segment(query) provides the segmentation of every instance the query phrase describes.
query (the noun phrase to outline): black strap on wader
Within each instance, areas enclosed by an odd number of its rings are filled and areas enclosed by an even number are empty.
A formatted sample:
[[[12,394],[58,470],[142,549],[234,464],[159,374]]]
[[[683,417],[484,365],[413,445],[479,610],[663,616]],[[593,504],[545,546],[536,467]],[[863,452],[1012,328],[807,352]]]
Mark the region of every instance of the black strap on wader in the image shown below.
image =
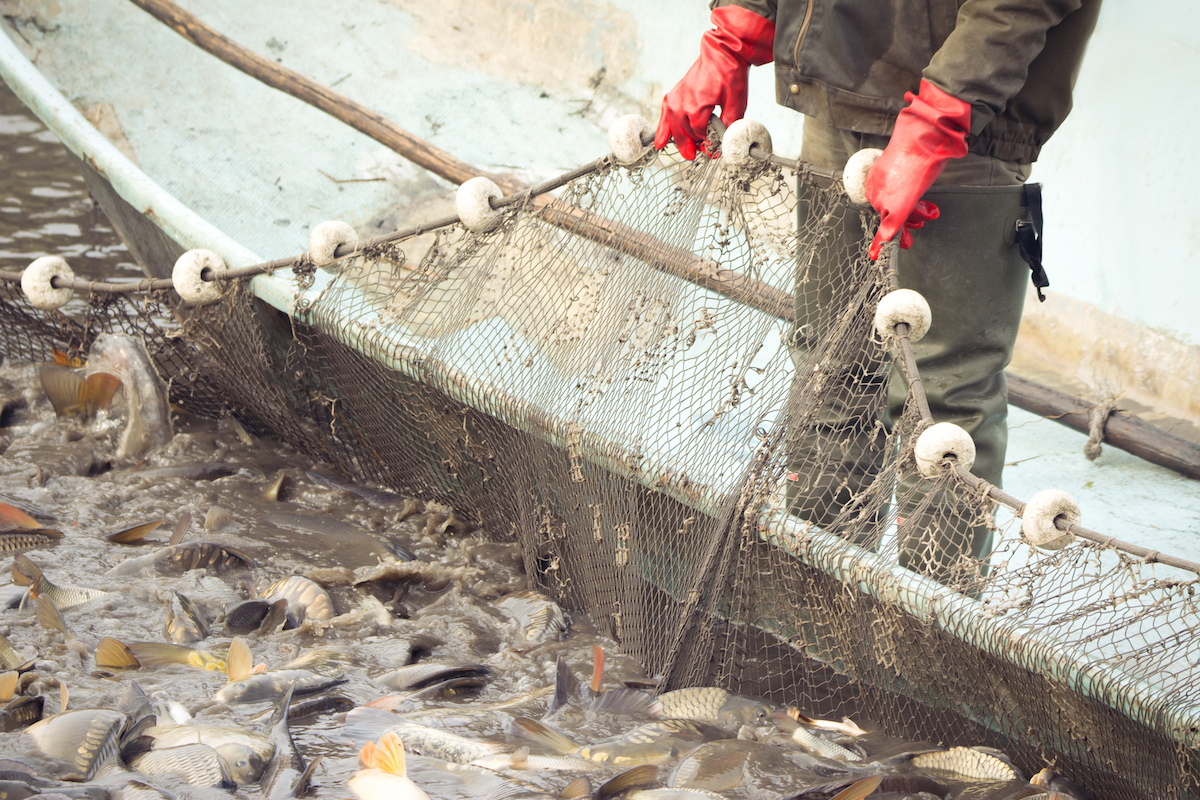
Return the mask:
[[[1042,291],[1049,283],[1042,261],[1042,231],[1043,225],[1041,187],[1040,183],[1029,183],[1024,185],[1025,195],[1022,205],[1029,208],[1031,220],[1019,220],[1016,224],[1016,239],[1020,254],[1031,270],[1031,279],[1037,290],[1039,301],[1044,302],[1046,298]]]

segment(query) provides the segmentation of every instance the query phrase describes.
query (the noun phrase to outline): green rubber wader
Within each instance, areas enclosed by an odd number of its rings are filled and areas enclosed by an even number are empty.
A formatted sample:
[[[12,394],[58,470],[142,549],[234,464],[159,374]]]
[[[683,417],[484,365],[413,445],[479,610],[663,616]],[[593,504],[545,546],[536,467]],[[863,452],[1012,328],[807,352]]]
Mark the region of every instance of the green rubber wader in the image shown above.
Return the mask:
[[[930,304],[933,322],[927,334],[912,346],[934,421],[957,423],[971,435],[977,451],[972,473],[1000,487],[1007,443],[1007,386],[1003,371],[1011,360],[1030,274],[1015,242],[1016,221],[1028,218],[1022,186],[932,188],[924,197],[939,206],[940,217],[915,234],[911,250],[899,252],[899,285],[920,292]],[[956,580],[970,564],[959,557],[967,553],[981,563],[991,551],[992,532],[972,507],[952,498],[940,497],[920,502],[919,496],[900,501],[900,564],[943,581]],[[898,364],[894,365],[889,391],[889,413],[897,420],[908,394],[908,384]],[[903,499],[920,479],[910,474],[902,477],[896,494]]]

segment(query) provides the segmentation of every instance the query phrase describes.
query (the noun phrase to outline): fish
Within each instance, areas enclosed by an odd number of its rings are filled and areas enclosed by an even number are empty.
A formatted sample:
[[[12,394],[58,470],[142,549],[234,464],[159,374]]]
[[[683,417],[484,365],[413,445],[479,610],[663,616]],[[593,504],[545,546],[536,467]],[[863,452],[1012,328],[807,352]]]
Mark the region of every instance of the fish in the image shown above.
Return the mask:
[[[105,536],[108,541],[116,543],[127,544],[139,542],[143,541],[146,536],[164,523],[166,519],[160,519],[141,524],[112,533]]]
[[[1034,786],[1046,789],[1048,793],[1056,793],[1060,795],[1062,800],[1085,800],[1088,796],[1086,792],[1073,781],[1049,767],[1045,767],[1029,779],[1029,783]]]
[[[133,576],[152,566],[159,575],[175,575],[195,569],[211,569],[218,574],[237,569],[252,569],[257,567],[256,561],[246,553],[237,548],[212,542],[187,542],[167,546],[154,553],[125,560],[109,571],[108,575],[123,576]]]
[[[115,394],[121,383],[117,376],[104,372],[96,372],[86,377],[73,369],[57,365],[45,365],[39,372],[40,382],[58,417],[79,417],[90,420],[101,410],[109,407]]]
[[[36,591],[37,596],[48,598],[60,612],[69,610],[92,601],[108,597],[111,593],[103,590],[74,586],[57,586],[46,579],[39,567],[23,554],[14,555],[12,571],[23,576]]]
[[[375,682],[393,690],[409,692],[416,691],[457,678],[483,678],[491,675],[491,669],[484,665],[465,662],[451,662],[424,661],[402,667],[374,678]]]
[[[495,602],[495,607],[516,624],[518,629],[518,646],[524,648],[531,647],[549,641],[556,641],[566,634],[568,625],[565,615],[559,605],[541,593],[531,590],[520,590],[506,595]]]
[[[287,629],[298,627],[299,623],[295,616],[289,614],[287,599],[281,599],[273,603],[258,597],[246,600],[233,602],[228,605],[225,612],[225,632],[231,635],[240,635],[272,632],[280,628]]]
[[[206,671],[226,671],[227,659],[224,655],[210,651],[190,648],[182,645],[159,642],[123,642],[111,637],[105,637],[98,642],[95,653],[97,668],[118,669],[171,665],[175,664]]]
[[[68,780],[89,781],[104,767],[117,761],[120,735],[128,719],[125,713],[110,709],[79,709],[58,714],[41,720],[26,728],[24,732],[43,753],[68,763],[71,772],[63,778]]]
[[[122,471],[127,474],[137,476],[149,482],[159,482],[176,478],[195,481],[211,481],[230,476],[238,472],[239,468],[228,464],[200,462],[189,464],[179,464],[171,466],[133,469]]]
[[[229,683],[213,696],[213,701],[227,703],[248,703],[279,699],[287,693],[298,695],[312,694],[348,682],[345,677],[322,675],[306,669],[291,669],[257,672],[253,671],[251,654],[243,639],[237,638],[231,643],[227,664]]]
[[[240,728],[203,722],[189,721],[153,725],[143,730],[138,738],[153,751],[188,744],[205,744],[212,748],[224,761],[230,779],[239,785],[257,783],[276,752],[275,744],[267,736]],[[123,757],[129,744],[141,747],[126,736],[122,751]]]
[[[792,719],[808,727],[831,731],[856,738],[866,735],[869,732],[863,729],[847,717],[843,717],[841,722],[811,718],[803,714],[795,707],[789,707],[787,713]]]
[[[210,631],[207,623],[198,608],[182,593],[173,590],[171,600],[168,605],[164,633],[169,641],[176,644],[186,645],[201,641],[208,637]]]
[[[726,731],[701,720],[669,719],[646,723],[628,732],[587,745],[581,744],[537,721],[526,717],[515,717],[510,730],[514,737],[527,739],[550,749],[616,767],[630,767],[645,764],[660,765],[679,757],[699,743],[734,738]]]
[[[153,447],[163,444],[171,437],[171,425],[166,383],[160,378],[143,342],[134,336],[122,333],[100,333],[90,346],[87,381],[91,381],[97,374],[108,374],[118,380],[123,392],[127,422],[118,439],[118,455],[122,458],[137,458]]]
[[[275,749],[275,757],[270,761],[262,779],[262,785],[268,800],[286,797],[297,797],[305,794],[313,772],[323,757],[319,757],[306,764],[290,733],[291,702],[293,697],[293,687],[289,687],[278,704],[266,728],[267,734]]]
[[[305,476],[314,483],[332,489],[350,492],[365,500],[370,505],[382,508],[389,508],[396,504],[404,502],[405,497],[386,491],[373,489],[348,481],[327,477],[313,471],[305,471]]]
[[[957,746],[945,750],[915,755],[910,759],[910,763],[921,770],[962,780],[983,781],[1018,781],[1023,779],[999,752],[988,748]]]
[[[146,751],[131,758],[128,763],[131,768],[148,775],[157,776],[175,775],[179,777],[191,786],[232,789],[237,787],[230,775],[228,767],[216,749],[206,744],[193,743]]]
[[[24,696],[10,699],[0,710],[0,731],[10,732],[22,729],[42,719],[45,698],[41,696]]]
[[[779,730],[791,737],[794,742],[807,752],[815,753],[825,758],[846,762],[859,762],[864,759],[859,753],[811,732],[804,726],[795,721],[787,710],[777,710],[771,714],[771,720]]]
[[[359,800],[429,800],[428,794],[407,777],[403,742],[395,732],[384,733],[377,744],[369,742],[362,746],[359,757],[363,767],[348,780],[348,786]]]
[[[283,529],[315,536],[320,547],[329,549],[338,556],[343,563],[349,566],[374,566],[380,559],[393,558],[403,561],[416,561],[416,556],[401,545],[387,537],[366,529],[332,518],[316,516],[278,513],[263,517],[264,521]]]
[[[598,645],[593,647],[593,672],[590,684],[585,687],[581,685],[567,663],[560,656],[556,661],[556,674],[554,695],[550,705],[541,721],[548,725],[559,724],[568,720],[577,723],[600,713],[655,717],[662,717],[662,709],[656,698],[643,691],[622,687],[602,691],[604,659],[603,650]]]
[[[662,709],[661,716],[667,718],[699,719],[714,722],[721,726],[734,730],[745,724],[760,726],[771,725],[772,715],[782,708],[760,699],[738,695],[716,687],[690,687],[661,694],[656,698]]]
[[[56,545],[65,535],[59,530],[40,528],[19,530],[0,531],[0,555],[22,553],[28,550],[46,548]]]
[[[507,744],[465,737],[444,728],[434,728],[401,719],[384,710],[361,706],[347,713],[343,727],[343,734],[354,743],[365,742],[377,739],[387,733],[395,733],[403,739],[409,752],[458,764],[465,764],[488,757],[507,753],[513,748]]]
[[[332,599],[326,590],[314,581],[298,575],[293,575],[273,583],[261,594],[264,600],[286,599],[289,611],[295,614],[299,621],[310,619],[322,621],[332,619],[336,614]]]
[[[26,672],[32,669],[37,659],[27,660],[17,652],[3,635],[0,635],[0,670],[13,671],[20,673]]]

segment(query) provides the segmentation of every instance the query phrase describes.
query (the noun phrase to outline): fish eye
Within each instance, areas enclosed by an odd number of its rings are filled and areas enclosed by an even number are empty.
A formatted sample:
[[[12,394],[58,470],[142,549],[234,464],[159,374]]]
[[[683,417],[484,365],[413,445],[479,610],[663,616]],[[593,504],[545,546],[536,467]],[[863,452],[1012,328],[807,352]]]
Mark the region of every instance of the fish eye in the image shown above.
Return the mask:
[[[764,706],[760,706],[756,712],[756,720],[761,723],[764,723],[768,721],[770,717],[769,709]]]

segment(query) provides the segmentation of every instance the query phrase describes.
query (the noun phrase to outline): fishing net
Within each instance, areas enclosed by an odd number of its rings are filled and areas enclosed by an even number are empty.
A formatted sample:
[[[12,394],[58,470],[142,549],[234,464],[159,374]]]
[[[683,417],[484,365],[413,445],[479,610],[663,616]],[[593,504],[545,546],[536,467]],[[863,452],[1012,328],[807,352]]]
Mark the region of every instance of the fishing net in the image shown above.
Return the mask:
[[[812,715],[874,720],[898,738],[999,747],[1029,775],[1050,762],[1103,798],[1200,797],[1200,639],[1195,576],[1162,567],[1093,535],[1051,552],[1025,542],[1011,499],[946,462],[927,477],[916,466],[913,446],[930,424],[915,387],[897,419],[885,415],[887,375],[908,342],[874,330],[874,307],[895,285],[891,254],[875,263],[866,256],[874,213],[850,204],[836,176],[782,159],[754,160],[747,166],[651,153],[631,168],[604,158],[551,194],[532,194],[497,211],[490,230],[469,231],[456,218],[376,241],[320,271],[304,256],[289,265],[300,286],[290,315],[257,300],[246,279],[231,281],[215,305],[184,308],[172,292],[92,294],[59,311],[36,311],[10,281],[3,293],[3,353],[12,360],[50,360],[53,349],[83,356],[99,332],[129,331],[145,341],[178,407],[210,417],[232,412],[254,434],[277,438],[355,478],[452,505],[493,538],[520,542],[532,582],[571,608],[582,609],[669,688],[708,683],[797,705]],[[970,538],[987,529],[994,539],[985,560],[971,557]]]

